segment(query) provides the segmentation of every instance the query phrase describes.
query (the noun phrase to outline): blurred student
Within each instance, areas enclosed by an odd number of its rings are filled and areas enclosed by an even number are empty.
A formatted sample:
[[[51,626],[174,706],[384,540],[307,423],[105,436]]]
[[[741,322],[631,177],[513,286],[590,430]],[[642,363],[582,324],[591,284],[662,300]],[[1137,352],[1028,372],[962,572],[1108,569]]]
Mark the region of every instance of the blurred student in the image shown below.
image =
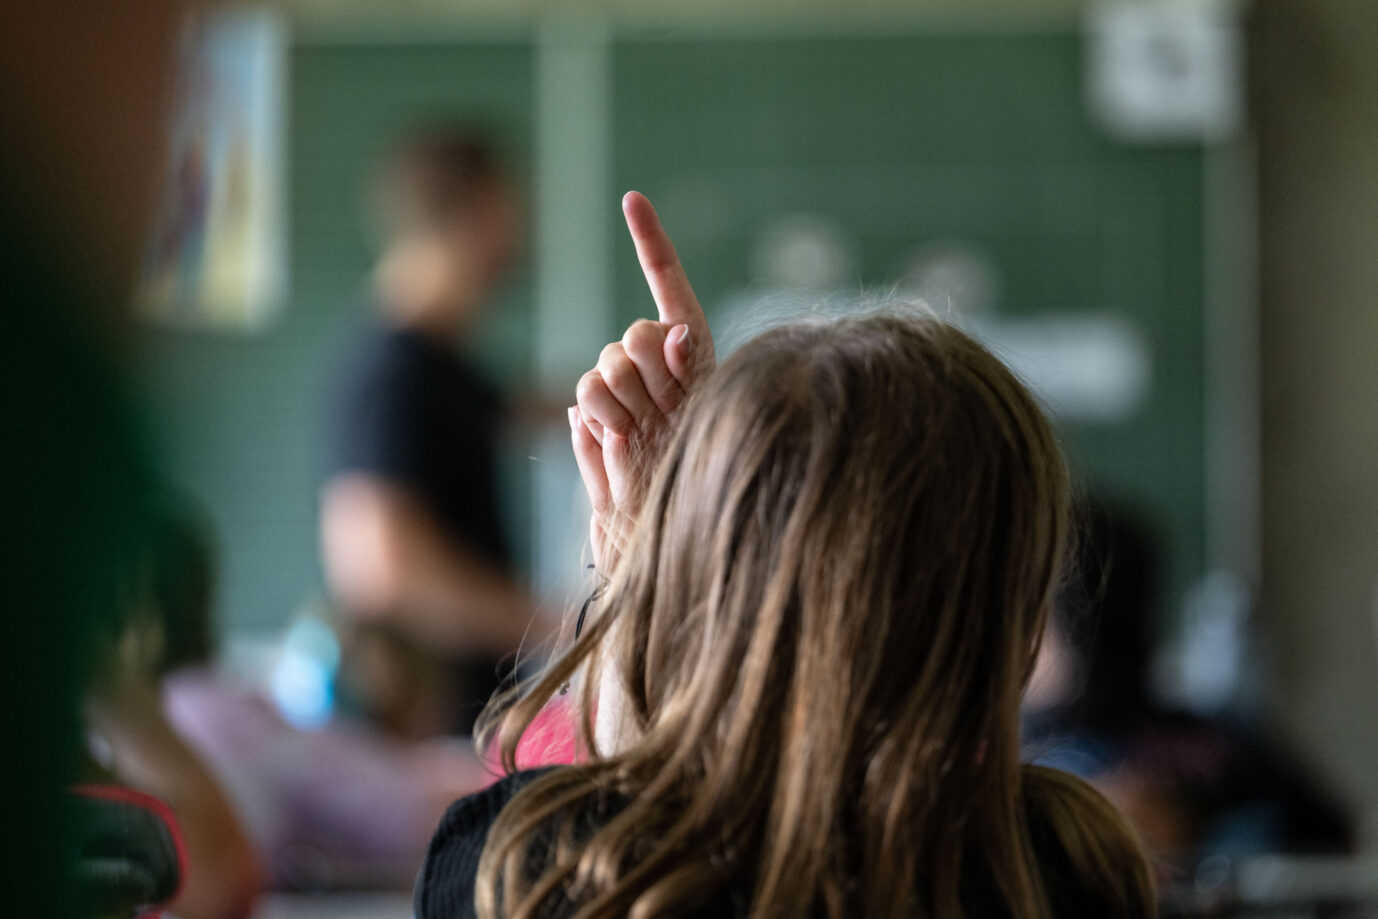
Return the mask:
[[[500,513],[495,453],[504,408],[497,393],[464,356],[463,347],[513,259],[519,240],[518,199],[494,151],[483,140],[458,130],[441,129],[406,137],[384,162],[375,192],[383,245],[373,277],[376,316],[361,335],[334,390],[320,521],[324,567],[330,592],[352,618],[345,674],[369,715],[401,737],[418,737],[444,732],[466,733],[520,646],[544,639],[532,599],[516,575]]]
[[[178,3],[10,0],[0,5],[0,131],[0,304],[6,320],[0,339],[0,424],[6,435],[0,454],[0,506],[5,509],[0,541],[0,601],[4,606],[4,639],[0,643],[0,674],[5,698],[0,707],[0,737],[4,737],[3,910],[6,915],[64,917],[84,914],[69,867],[78,840],[67,789],[75,778],[81,750],[81,705],[96,659],[94,635],[117,622],[123,608],[119,590],[122,555],[134,542],[133,515],[148,476],[149,462],[135,434],[111,346],[123,320],[151,211],[181,12]]]
[[[1153,617],[1159,586],[1157,547],[1149,531],[1125,511],[1094,502],[1084,507],[1079,562],[1050,620],[1033,683],[1040,689],[1026,700],[1025,741],[1029,754],[1086,778],[1130,816],[1142,836],[1164,881],[1192,883],[1192,866],[1208,856],[1244,857],[1268,853],[1338,854],[1352,850],[1353,823],[1298,766],[1245,719],[1224,711],[1204,715],[1164,702],[1154,690],[1153,672],[1157,646]]]
[[[1019,763],[1018,708],[1064,559],[1068,517],[1066,472],[1052,430],[1023,385],[979,344],[931,315],[875,315],[795,323],[755,338],[716,368],[707,323],[648,201],[632,193],[623,204],[661,319],[634,323],[581,381],[570,421],[574,450],[593,509],[590,543],[608,582],[574,642],[495,722],[509,769],[523,731],[554,698],[573,698],[588,759],[582,764],[516,773],[453,806],[438,830],[417,883],[418,919],[663,916],[766,917],[1152,917],[1155,898],[1138,842],[1122,817],[1091,787],[1068,774]]]
[[[451,799],[485,785],[489,777],[466,742],[446,739],[402,744],[340,718],[307,732],[286,724],[261,687],[237,678],[219,662],[212,613],[216,565],[210,523],[188,498],[158,500],[152,507],[149,547],[135,594],[140,600],[89,706],[97,756],[117,778],[169,803],[180,826],[187,862],[184,886],[171,908],[188,919],[245,915],[259,886],[295,889],[406,887],[423,852],[426,835]]]
[[[255,852],[230,799],[204,761],[181,737],[164,714],[162,683],[169,671],[208,660],[212,652],[210,609],[212,561],[206,534],[184,500],[151,498],[143,516],[144,546],[133,558],[125,593],[129,609],[87,702],[90,747],[98,765],[95,777],[125,785],[165,803],[176,821],[185,862],[182,883],[168,908],[184,919],[240,919],[251,914],[263,877]]]

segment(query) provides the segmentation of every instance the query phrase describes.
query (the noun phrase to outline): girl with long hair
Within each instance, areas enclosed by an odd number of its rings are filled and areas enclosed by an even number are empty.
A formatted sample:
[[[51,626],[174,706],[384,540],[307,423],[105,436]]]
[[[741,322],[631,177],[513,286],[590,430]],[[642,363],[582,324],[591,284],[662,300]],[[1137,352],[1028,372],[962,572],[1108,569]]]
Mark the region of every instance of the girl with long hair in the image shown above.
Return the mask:
[[[570,421],[575,454],[593,506],[591,549],[608,580],[571,645],[531,684],[493,708],[487,726],[511,772],[494,786],[451,807],[433,841],[417,887],[417,916],[498,919],[703,916],[774,917],[1150,917],[1156,904],[1137,838],[1121,816],[1081,780],[1019,762],[1018,705],[1068,553],[1068,481],[1053,430],[1026,389],[985,349],[950,324],[913,311],[794,323],[763,334],[716,367],[707,323],[649,201],[631,192],[623,207],[661,318],[635,323],[581,381]],[[567,686],[585,756],[580,764],[516,772],[515,750],[524,730]]]

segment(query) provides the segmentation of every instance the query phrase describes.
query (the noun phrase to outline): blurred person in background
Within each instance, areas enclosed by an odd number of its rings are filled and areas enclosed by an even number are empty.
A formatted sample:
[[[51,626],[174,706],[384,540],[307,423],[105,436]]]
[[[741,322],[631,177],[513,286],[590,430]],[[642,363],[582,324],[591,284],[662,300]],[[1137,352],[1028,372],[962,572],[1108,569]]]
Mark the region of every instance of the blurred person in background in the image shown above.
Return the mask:
[[[168,907],[184,919],[237,919],[250,915],[262,882],[258,859],[229,798],[201,757],[188,746],[164,714],[163,683],[167,673],[191,663],[209,661],[214,646],[209,611],[213,585],[211,552],[205,530],[187,501],[153,494],[141,519],[142,547],[131,555],[125,590],[128,607],[119,631],[111,635],[100,672],[86,704],[91,781],[127,786],[165,803],[176,820],[185,864],[183,882]]]
[[[286,722],[261,682],[240,677],[217,659],[212,610],[217,563],[212,530],[204,514],[186,499],[162,504],[158,520],[158,563],[152,570],[153,612],[123,644],[147,664],[136,671],[140,679],[121,681],[103,693],[97,725],[108,742],[106,757],[114,769],[171,802],[188,801],[196,810],[188,818],[178,814],[187,841],[188,881],[197,882],[203,854],[216,854],[220,870],[211,877],[222,910],[232,910],[259,882],[249,871],[255,858],[262,866],[263,883],[277,889],[407,888],[431,831],[451,799],[485,785],[490,777],[467,742],[451,737],[404,743],[340,718],[304,731]],[[239,912],[197,912],[180,899],[172,906],[189,919]]]
[[[153,203],[182,7],[173,2],[51,3],[12,0],[0,5],[0,131],[0,274],[6,329],[0,337],[0,420],[7,442],[0,454],[0,502],[7,522],[0,543],[0,594],[5,605],[5,639],[0,644],[0,671],[5,685],[0,734],[6,738],[3,864],[6,915],[64,917],[91,914],[73,880],[72,857],[81,840],[67,788],[76,779],[81,755],[81,703],[96,664],[99,634],[116,626],[123,612],[122,564],[137,539],[138,504],[151,478],[151,464],[135,428],[115,356]]]
[[[1193,865],[1210,856],[1244,857],[1269,853],[1343,853],[1353,850],[1353,823],[1283,752],[1265,740],[1249,720],[1229,712],[1202,713],[1165,702],[1155,690],[1154,673],[1158,649],[1153,619],[1159,587],[1156,544],[1150,532],[1125,511],[1093,502],[1083,507],[1080,559],[1049,624],[1024,711],[1025,746],[1037,761],[1062,768],[1088,779],[1132,819],[1154,858],[1163,882],[1190,882]]]
[[[458,127],[426,130],[404,138],[384,161],[374,190],[382,247],[373,277],[375,316],[359,336],[331,396],[326,480],[321,494],[321,545],[328,588],[346,613],[342,688],[376,722],[402,738],[469,732],[479,710],[500,684],[522,643],[539,644],[545,637],[533,600],[515,574],[499,508],[496,441],[505,410],[498,394],[464,356],[462,348],[504,277],[519,246],[519,202],[495,151],[482,139]]]

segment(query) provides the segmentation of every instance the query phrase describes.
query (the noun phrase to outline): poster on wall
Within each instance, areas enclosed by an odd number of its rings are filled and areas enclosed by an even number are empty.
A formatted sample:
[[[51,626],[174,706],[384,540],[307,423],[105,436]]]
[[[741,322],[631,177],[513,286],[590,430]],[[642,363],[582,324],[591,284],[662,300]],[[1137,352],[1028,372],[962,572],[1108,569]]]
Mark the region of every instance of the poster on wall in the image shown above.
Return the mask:
[[[286,31],[281,16],[270,10],[244,6],[206,11],[189,29],[184,40],[176,104],[169,130],[168,158],[155,231],[146,253],[138,307],[149,320],[179,326],[244,331],[264,329],[280,310],[285,294],[287,267],[285,228],[284,164]]]

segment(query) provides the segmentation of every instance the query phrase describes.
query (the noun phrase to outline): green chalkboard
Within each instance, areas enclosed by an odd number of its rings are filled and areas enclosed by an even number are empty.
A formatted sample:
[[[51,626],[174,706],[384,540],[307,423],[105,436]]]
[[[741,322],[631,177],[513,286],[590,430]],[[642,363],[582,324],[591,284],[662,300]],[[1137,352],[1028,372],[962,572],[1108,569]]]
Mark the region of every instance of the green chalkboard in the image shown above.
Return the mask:
[[[1164,612],[1203,568],[1202,152],[1200,147],[1134,147],[1111,142],[1089,122],[1083,102],[1082,39],[1071,27],[1030,33],[985,31],[877,37],[623,41],[614,52],[615,180],[619,189],[639,188],[658,202],[702,301],[710,307],[751,283],[753,241],[774,214],[797,212],[821,215],[848,232],[858,252],[853,275],[844,280],[856,288],[887,291],[897,282],[915,248],[930,240],[959,240],[985,254],[999,270],[1001,315],[1020,318],[1046,312],[1114,314],[1136,325],[1146,338],[1153,365],[1150,395],[1133,417],[1114,424],[1063,423],[1062,432],[1082,486],[1131,510],[1161,541]],[[629,246],[623,243],[616,269],[617,307],[623,322],[645,313],[648,301]]]
[[[640,188],[657,201],[705,304],[723,303],[752,283],[751,244],[771,217],[793,212],[821,213],[850,233],[857,255],[848,284],[885,290],[895,283],[916,247],[930,240],[962,240],[987,254],[1000,273],[999,313],[1022,318],[1050,310],[1126,317],[1145,334],[1153,362],[1151,394],[1132,420],[1113,424],[1063,424],[1064,437],[1083,484],[1137,510],[1163,540],[1165,611],[1203,566],[1203,153],[1199,147],[1136,147],[1112,142],[1090,124],[1083,103],[1081,39],[1070,25],[1033,31],[944,29],[868,36],[772,39],[763,35],[647,38],[614,28],[609,49],[614,189]],[[170,474],[204,498],[217,525],[223,552],[222,616],[235,628],[275,627],[319,588],[315,522],[322,391],[346,329],[360,307],[371,253],[361,214],[361,188],[387,139],[408,125],[442,116],[477,116],[503,135],[520,174],[530,171],[537,45],[516,41],[303,45],[291,49],[289,159],[291,296],[276,324],[258,336],[149,329],[140,362],[146,390],[161,425]],[[527,378],[533,339],[530,272],[522,271],[478,349],[491,374],[510,384]],[[619,322],[647,313],[648,301],[623,229],[616,225],[612,297]],[[518,547],[525,545],[529,468],[521,453],[508,461],[508,506]]]

